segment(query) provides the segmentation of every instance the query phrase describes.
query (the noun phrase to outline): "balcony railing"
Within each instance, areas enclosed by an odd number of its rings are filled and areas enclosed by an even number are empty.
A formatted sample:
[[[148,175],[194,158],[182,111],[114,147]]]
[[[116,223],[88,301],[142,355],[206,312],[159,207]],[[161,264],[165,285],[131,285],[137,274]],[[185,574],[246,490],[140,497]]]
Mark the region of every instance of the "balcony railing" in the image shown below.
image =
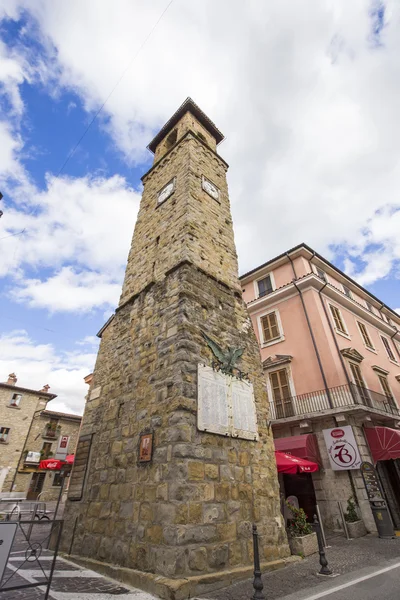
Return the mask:
[[[339,386],[332,388],[328,388],[329,396],[326,390],[321,390],[300,395],[284,398],[279,401],[275,400],[270,402],[270,416],[272,420],[284,419],[286,418],[329,410],[333,408],[349,408],[353,406],[365,406],[381,412],[400,417],[400,411],[394,398],[390,398],[383,394],[353,384]],[[330,396],[331,405],[329,401]]]
[[[60,431],[58,428],[54,428],[50,426],[45,426],[42,436],[43,438],[55,440],[56,438],[57,440],[60,435]]]

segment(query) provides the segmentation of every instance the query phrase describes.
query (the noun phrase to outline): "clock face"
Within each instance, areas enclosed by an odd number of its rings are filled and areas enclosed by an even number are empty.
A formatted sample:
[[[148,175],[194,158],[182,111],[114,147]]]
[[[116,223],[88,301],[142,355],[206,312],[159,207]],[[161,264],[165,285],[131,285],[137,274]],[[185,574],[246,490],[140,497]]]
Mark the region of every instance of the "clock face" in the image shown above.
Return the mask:
[[[203,190],[207,192],[210,196],[216,200],[219,200],[219,189],[212,183],[203,176],[202,181],[202,186]]]
[[[175,188],[175,179],[171,181],[158,193],[158,204],[162,203],[163,202],[171,195]]]

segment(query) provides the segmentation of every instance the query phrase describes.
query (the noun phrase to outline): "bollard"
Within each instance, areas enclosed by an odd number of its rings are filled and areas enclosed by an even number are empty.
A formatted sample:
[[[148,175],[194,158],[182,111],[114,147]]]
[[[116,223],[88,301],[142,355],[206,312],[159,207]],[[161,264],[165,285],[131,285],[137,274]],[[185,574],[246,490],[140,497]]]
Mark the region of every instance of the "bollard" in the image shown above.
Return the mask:
[[[319,560],[321,567],[319,574],[324,575],[331,575],[332,571],[329,568],[328,562],[325,553],[322,537],[320,524],[318,520],[317,515],[314,515],[314,526],[317,537],[319,552],[320,560]]]
[[[259,553],[258,540],[257,525],[253,524],[253,537],[254,571],[254,578],[253,583],[254,593],[251,600],[265,600],[265,597],[262,592],[264,586],[262,580],[261,575]]]

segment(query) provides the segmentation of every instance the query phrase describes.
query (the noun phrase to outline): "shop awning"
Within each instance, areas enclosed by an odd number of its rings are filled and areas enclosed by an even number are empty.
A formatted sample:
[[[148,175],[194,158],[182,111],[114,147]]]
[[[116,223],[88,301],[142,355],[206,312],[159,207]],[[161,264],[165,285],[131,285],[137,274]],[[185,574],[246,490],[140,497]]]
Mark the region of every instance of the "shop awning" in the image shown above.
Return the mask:
[[[275,455],[278,473],[292,474],[303,473],[310,473],[318,471],[319,467],[317,463],[300,458],[281,452],[275,451]]]
[[[378,427],[365,428],[364,430],[371,452],[374,462],[400,458],[400,431],[390,428],[382,426],[376,426]]]
[[[315,434],[306,434],[294,436],[274,439],[275,451],[282,452],[320,464],[321,462],[317,440]]]
[[[40,461],[39,466],[39,470],[46,470],[59,471],[65,465],[73,465],[75,456],[73,455],[68,455],[65,460],[53,459],[48,459]]]

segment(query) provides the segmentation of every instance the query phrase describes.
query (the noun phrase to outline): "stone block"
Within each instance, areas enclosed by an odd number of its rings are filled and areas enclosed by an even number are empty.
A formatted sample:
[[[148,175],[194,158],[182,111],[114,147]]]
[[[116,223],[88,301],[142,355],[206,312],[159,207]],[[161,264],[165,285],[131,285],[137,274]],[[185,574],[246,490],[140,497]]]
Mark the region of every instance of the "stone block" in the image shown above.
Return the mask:
[[[225,513],[225,505],[221,503],[217,504],[208,503],[203,505],[203,523],[209,523],[220,522],[225,521],[226,516]]]
[[[200,547],[189,551],[189,568],[193,571],[197,571],[204,572],[207,567],[207,551],[205,547]]]
[[[204,467],[204,463],[200,462],[195,462],[189,461],[188,464],[188,473],[189,481],[197,480],[201,481],[204,480],[204,475],[205,471]]]
[[[176,542],[178,545],[182,545],[200,543],[209,543],[218,540],[217,530],[216,526],[208,524],[209,525],[177,525],[177,535]]]
[[[145,533],[145,539],[151,543],[158,545],[163,543],[164,541],[163,528],[161,525],[153,525],[151,526],[146,528]]]
[[[204,473],[206,478],[215,480],[218,479],[219,475],[219,469],[218,465],[212,464],[205,464],[204,467]]]
[[[229,548],[228,544],[224,544],[219,546],[215,546],[209,550],[208,555],[208,563],[211,568],[218,569],[224,569],[228,565],[229,559]]]
[[[189,503],[189,508],[188,506],[189,514],[189,518],[188,522],[191,523],[195,524],[197,523],[201,523],[203,519],[203,505],[200,503]]]
[[[220,542],[225,541],[234,541],[236,538],[236,523],[221,523],[216,525],[217,531],[217,537]]]

